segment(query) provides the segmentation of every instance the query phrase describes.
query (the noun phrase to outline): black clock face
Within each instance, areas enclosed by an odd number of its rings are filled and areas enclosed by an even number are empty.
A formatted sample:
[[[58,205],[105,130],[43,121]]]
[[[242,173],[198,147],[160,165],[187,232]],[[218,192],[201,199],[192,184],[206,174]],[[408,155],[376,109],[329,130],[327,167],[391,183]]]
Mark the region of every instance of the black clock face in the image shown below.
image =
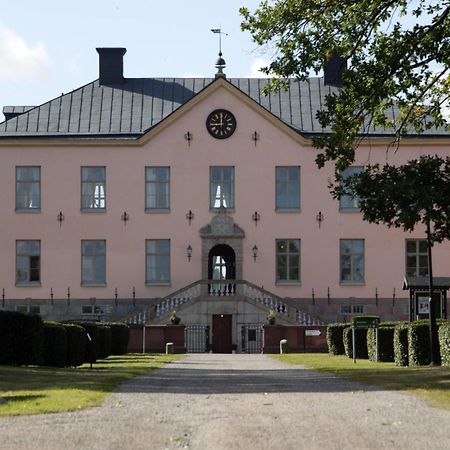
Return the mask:
[[[210,113],[206,121],[206,126],[209,133],[214,137],[218,139],[224,139],[230,137],[234,132],[236,128],[236,120],[233,114],[227,110],[221,109],[217,109]]]

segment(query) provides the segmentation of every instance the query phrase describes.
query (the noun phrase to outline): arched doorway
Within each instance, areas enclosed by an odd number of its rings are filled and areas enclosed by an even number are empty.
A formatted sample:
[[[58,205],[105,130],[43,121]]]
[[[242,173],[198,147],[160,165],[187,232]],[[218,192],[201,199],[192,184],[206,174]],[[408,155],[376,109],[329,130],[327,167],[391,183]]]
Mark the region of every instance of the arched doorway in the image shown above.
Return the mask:
[[[234,250],[229,245],[223,244],[215,245],[209,252],[208,259],[208,279],[213,280],[234,280],[236,277],[236,256]]]

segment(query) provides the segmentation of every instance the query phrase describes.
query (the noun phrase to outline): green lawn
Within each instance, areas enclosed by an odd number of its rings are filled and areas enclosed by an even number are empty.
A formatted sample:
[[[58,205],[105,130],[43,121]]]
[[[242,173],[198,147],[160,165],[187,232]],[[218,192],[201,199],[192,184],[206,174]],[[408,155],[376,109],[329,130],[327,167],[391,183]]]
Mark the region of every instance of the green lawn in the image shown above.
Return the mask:
[[[321,371],[328,372],[350,379],[395,390],[402,390],[423,397],[432,404],[450,410],[450,367],[431,367],[427,366],[413,367],[399,367],[392,363],[379,363],[358,359],[355,365],[352,359],[343,356],[334,356],[327,354],[287,354],[273,356],[284,362],[292,364],[298,364]]]
[[[87,365],[76,368],[17,367],[5,366],[0,366],[0,416],[60,412],[77,410],[97,405],[122,382],[148,372],[150,370],[161,366],[165,363],[178,359],[180,355],[142,354],[129,354],[120,356],[112,356],[104,360],[100,360],[93,364],[93,370]]]

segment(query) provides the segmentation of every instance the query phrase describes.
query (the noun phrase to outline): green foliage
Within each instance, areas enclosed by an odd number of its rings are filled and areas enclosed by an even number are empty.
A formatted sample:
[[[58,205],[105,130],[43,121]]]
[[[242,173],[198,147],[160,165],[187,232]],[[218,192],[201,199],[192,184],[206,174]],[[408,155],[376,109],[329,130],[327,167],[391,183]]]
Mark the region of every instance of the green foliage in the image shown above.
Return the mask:
[[[111,330],[111,355],[119,355],[126,354],[128,350],[129,334],[129,329],[128,325],[122,322],[117,322],[113,323],[108,323]]]
[[[428,321],[420,320],[421,321],[410,322],[408,330],[408,351],[409,365],[412,366],[426,365],[430,364],[430,338],[429,325]]]
[[[395,327],[394,332],[394,361],[397,366],[407,366],[409,362],[408,357],[408,334],[409,326],[405,324],[400,324]]]
[[[384,324],[380,324],[378,331],[378,361],[383,362],[394,362],[394,326],[389,326]],[[372,328],[367,330],[367,344],[368,356],[371,361],[376,361],[376,330]]]
[[[326,336],[329,353],[333,355],[341,355],[345,354],[345,351],[343,339],[343,335],[344,329],[348,328],[351,325],[344,323],[335,323],[327,325],[327,332]]]
[[[86,342],[85,360],[84,362],[93,364],[99,357],[99,353],[100,343],[99,333],[97,323],[93,322],[78,322],[76,324],[84,328],[85,332],[85,344]]]
[[[37,364],[41,361],[43,341],[43,322],[39,315],[31,315],[13,311],[0,311],[0,364],[21,365],[26,365]]]
[[[241,26],[243,30],[249,31],[257,44],[270,46],[273,61],[263,71],[279,78],[271,87],[279,87],[283,78],[292,76],[305,80],[311,72],[318,73],[335,53],[348,60],[349,69],[344,70],[344,89],[330,93],[326,99],[326,108],[317,115],[322,126],[331,128],[331,133],[321,135],[315,141],[315,146],[321,150],[317,161],[321,167],[328,160],[336,161],[336,173],[340,172],[353,162],[360,135],[365,133],[374,125],[390,128],[398,140],[410,130],[421,132],[435,126],[445,126],[441,105],[450,92],[448,54],[448,41],[450,25],[450,5],[440,0],[420,0],[414,3],[403,0],[372,0],[319,2],[307,0],[282,0],[275,2],[263,1],[253,14],[246,7],[239,10],[244,19]],[[394,104],[400,113],[394,121],[391,115]]]
[[[442,325],[439,329],[439,340],[440,346],[441,362],[443,366],[450,366],[450,325]]]
[[[63,325],[66,331],[67,339],[67,359],[66,363],[67,367],[75,367],[79,366],[83,364],[85,360],[86,344],[86,333],[83,327],[75,324],[65,323],[61,325]]]
[[[355,342],[356,358],[363,359],[368,359],[367,340],[367,329],[355,329]],[[349,358],[353,358],[353,346],[352,327],[344,328],[343,335],[343,340],[345,351],[345,355]]]
[[[67,335],[65,327],[61,324],[56,322],[45,321],[43,324],[44,338],[43,352],[42,365],[53,367],[65,367],[67,362]]]
[[[98,324],[99,347],[98,350],[98,358],[104,359],[111,355],[111,348],[112,336],[111,329],[108,325],[104,324]]]

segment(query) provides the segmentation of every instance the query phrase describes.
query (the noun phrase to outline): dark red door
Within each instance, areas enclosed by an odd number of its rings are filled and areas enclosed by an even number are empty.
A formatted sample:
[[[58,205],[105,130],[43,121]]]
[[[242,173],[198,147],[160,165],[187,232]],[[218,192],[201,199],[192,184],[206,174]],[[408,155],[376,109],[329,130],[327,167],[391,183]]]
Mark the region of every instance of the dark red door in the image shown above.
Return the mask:
[[[222,314],[220,315],[213,315],[213,343],[212,345],[213,353],[232,353],[232,315]]]

